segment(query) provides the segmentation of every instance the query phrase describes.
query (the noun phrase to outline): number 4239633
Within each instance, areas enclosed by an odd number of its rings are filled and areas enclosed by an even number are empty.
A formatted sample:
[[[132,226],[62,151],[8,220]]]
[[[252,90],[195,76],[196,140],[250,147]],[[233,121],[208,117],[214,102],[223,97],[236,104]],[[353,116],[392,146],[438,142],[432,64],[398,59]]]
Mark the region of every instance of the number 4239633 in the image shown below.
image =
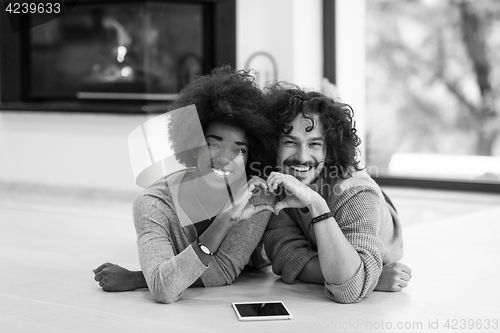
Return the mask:
[[[10,14],[36,14],[34,13],[41,14],[45,13],[48,14],[53,14],[51,13],[57,14],[61,12],[61,3],[57,2],[47,2],[43,3],[43,2],[36,3],[32,2],[33,3],[23,2],[9,2],[6,7],[6,12]]]

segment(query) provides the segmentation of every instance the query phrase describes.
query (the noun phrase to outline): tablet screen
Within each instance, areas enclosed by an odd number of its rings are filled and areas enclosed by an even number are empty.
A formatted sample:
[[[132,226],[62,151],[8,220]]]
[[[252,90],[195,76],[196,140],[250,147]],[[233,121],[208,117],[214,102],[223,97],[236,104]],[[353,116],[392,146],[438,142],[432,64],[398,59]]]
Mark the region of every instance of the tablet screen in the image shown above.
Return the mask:
[[[290,314],[281,302],[265,302],[263,303],[236,303],[234,304],[237,310],[242,318],[251,317],[259,317],[282,316],[289,316]]]

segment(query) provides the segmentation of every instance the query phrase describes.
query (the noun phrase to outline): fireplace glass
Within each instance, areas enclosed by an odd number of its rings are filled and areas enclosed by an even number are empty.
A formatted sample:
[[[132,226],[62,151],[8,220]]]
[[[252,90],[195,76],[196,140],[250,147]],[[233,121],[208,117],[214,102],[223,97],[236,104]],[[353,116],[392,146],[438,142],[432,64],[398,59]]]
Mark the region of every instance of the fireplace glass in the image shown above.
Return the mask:
[[[129,3],[109,4],[104,5],[96,4],[78,5],[64,15],[46,23],[30,29],[28,41],[29,55],[29,99],[34,100],[114,100],[172,100],[184,85],[194,76],[205,73],[207,62],[203,47],[207,32],[204,28],[204,3],[183,4],[179,3],[141,2]]]

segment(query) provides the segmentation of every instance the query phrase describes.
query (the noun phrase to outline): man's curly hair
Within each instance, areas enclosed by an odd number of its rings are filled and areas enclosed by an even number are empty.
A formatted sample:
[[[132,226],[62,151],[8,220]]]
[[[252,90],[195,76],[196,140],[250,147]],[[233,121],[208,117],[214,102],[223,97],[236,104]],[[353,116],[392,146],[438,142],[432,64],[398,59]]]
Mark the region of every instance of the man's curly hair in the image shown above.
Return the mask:
[[[352,172],[361,170],[357,156],[361,140],[356,133],[355,124],[353,120],[354,112],[349,105],[334,100],[318,92],[310,91],[304,91],[295,85],[285,82],[277,82],[265,88],[265,96],[267,107],[267,117],[273,121],[275,137],[273,141],[278,142],[281,134],[289,134],[293,128],[290,124],[299,113],[305,118],[310,120],[312,125],[305,130],[311,131],[317,124],[310,113],[318,113],[323,126],[326,148],[325,168],[322,172],[323,176],[331,175],[344,179],[352,176]]]
[[[196,108],[202,129],[205,133],[210,124],[217,122],[236,127],[244,131],[248,138],[249,144],[248,161],[246,167],[246,176],[255,175],[262,176],[266,166],[272,163],[271,157],[272,153],[267,141],[272,134],[272,124],[265,116],[265,103],[262,90],[256,84],[253,76],[244,70],[236,71],[228,66],[213,69],[210,75],[197,77],[186,86],[180,93],[178,98],[170,105],[169,109],[173,110],[194,104]],[[196,160],[194,156],[199,142],[193,142],[195,126],[192,121],[185,121],[188,116],[181,113],[173,113],[169,123],[169,134],[174,146],[174,150],[182,153],[176,155],[177,160],[182,164],[188,167],[196,167]]]

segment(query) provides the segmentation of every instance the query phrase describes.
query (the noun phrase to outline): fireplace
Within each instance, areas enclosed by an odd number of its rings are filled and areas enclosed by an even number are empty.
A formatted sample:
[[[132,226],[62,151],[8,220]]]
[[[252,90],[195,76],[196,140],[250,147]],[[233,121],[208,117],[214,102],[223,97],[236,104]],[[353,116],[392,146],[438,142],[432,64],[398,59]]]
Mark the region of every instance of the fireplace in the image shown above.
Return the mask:
[[[65,14],[38,26],[15,33],[6,22],[0,28],[0,68],[1,74],[0,89],[0,109],[111,112],[165,112],[165,107],[194,76],[209,73],[212,68],[224,64],[235,65],[235,1],[86,1],[81,0]],[[37,20],[36,15],[9,17],[10,20]]]

